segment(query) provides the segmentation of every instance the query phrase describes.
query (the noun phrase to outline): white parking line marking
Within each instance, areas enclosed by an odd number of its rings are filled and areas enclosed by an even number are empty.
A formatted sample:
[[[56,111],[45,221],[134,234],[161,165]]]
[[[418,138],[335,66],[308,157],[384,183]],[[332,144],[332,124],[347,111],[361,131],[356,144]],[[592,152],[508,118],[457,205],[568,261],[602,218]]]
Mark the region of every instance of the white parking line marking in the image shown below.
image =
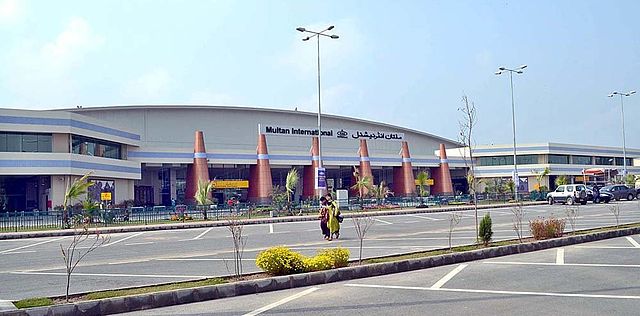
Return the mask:
[[[119,243],[127,240],[141,235],[145,233],[144,232],[140,232],[128,236],[124,238],[118,240],[114,242],[111,242],[102,246],[103,247],[108,247]]]
[[[393,223],[386,221],[380,219],[374,218],[374,220],[388,225],[392,225]]]
[[[162,275],[140,274],[111,274],[89,273],[80,273],[74,272],[73,275],[76,276],[86,276],[109,277],[138,277],[161,278],[179,278],[192,279],[197,278],[201,279],[206,278],[211,278],[214,276],[192,275]],[[35,272],[17,271],[12,272],[7,273],[14,274],[42,275],[55,275],[66,276],[66,272]]]
[[[14,252],[17,250],[28,248],[36,246],[47,243],[49,243],[61,240],[66,238],[69,236],[64,236],[64,237],[53,239],[43,241],[36,243],[23,246],[15,248],[2,251],[0,251],[0,254],[11,253],[9,252]]]
[[[640,296],[622,295],[610,295],[588,294],[566,293],[531,292],[488,290],[461,289],[443,288],[432,288],[420,287],[398,286],[372,285],[366,284],[346,284],[343,286],[356,287],[371,288],[396,289],[430,291],[440,291],[453,292],[474,293],[497,294],[519,295],[542,296],[574,297],[585,298],[599,298],[622,299],[640,299]]]
[[[431,286],[431,289],[440,289],[443,285],[469,265],[467,264],[460,264],[460,265],[451,271],[446,275]]]
[[[640,248],[640,244],[634,240],[631,236],[627,236],[626,239],[636,248]]]
[[[431,217],[420,215],[415,215],[412,214],[408,215],[408,216],[424,219],[435,221],[439,221],[443,219],[439,219]]]
[[[244,314],[243,316],[253,316],[258,315],[264,312],[272,309],[288,302],[296,299],[316,291],[320,288],[314,287],[308,289],[278,301],[253,311],[249,313]]]
[[[580,264],[576,263],[566,264],[566,263],[562,266],[572,267],[570,266],[581,267],[613,267],[636,268],[640,268],[640,265],[636,265],[614,264]],[[482,262],[488,264],[492,264],[515,265],[541,265],[545,266],[554,265],[558,265],[555,263],[546,263],[524,262],[511,262],[493,261],[488,262]]]
[[[207,229],[203,232],[197,236],[193,238],[193,240],[197,240],[200,239],[206,234],[211,231],[214,227],[211,227]]]
[[[274,226],[271,222],[271,224],[269,224],[269,233],[272,233],[270,234],[274,233]]]
[[[155,242],[139,242],[135,243],[130,243],[124,245],[126,246],[141,245],[155,244],[153,243]]]
[[[563,248],[559,248],[558,250],[557,248],[556,260],[556,264],[559,265],[564,265],[564,254],[565,252]]]

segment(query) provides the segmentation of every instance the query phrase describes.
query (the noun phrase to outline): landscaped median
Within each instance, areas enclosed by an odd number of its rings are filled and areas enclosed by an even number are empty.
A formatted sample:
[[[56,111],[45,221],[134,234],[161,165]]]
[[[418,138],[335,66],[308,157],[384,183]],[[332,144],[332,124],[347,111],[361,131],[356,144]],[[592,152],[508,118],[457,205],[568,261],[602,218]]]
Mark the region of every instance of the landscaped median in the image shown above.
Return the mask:
[[[165,288],[152,287],[98,292],[94,294],[85,294],[84,299],[90,300],[57,305],[30,308],[2,313],[2,315],[103,315],[211,300],[215,299],[308,286],[409,271],[527,252],[631,235],[640,233],[640,222],[616,227],[608,227],[579,231],[565,237],[520,243],[516,240],[502,241],[491,244],[487,247],[477,246],[466,246],[456,247],[451,250],[443,249],[366,260],[364,264],[326,270],[288,275],[261,278],[257,275],[247,276],[248,280],[238,281],[215,279],[194,282],[214,282],[213,285],[194,284],[190,282],[176,283]],[[149,290],[155,290],[160,292],[133,295],[130,293],[143,293]],[[182,288],[186,285],[196,287]],[[110,297],[101,299],[94,299],[100,297]]]
[[[102,227],[97,227],[96,230],[103,234],[149,231],[166,230],[217,227],[229,226],[229,220],[223,220],[164,224],[159,224],[132,226]],[[397,209],[374,211],[369,210],[365,212],[371,216],[383,216],[409,214],[433,213],[470,210],[474,209],[473,205],[465,205],[463,206],[447,206],[428,208],[404,209]],[[75,231],[71,229],[58,230],[19,232],[0,233],[0,240],[68,236],[74,235]],[[311,215],[274,217],[243,219],[239,219],[238,222],[243,225],[250,225],[289,222],[314,221],[318,220],[317,214]],[[515,203],[503,203],[501,204],[494,204],[478,205],[478,209],[504,208],[513,207]],[[544,201],[525,202],[521,205],[525,206],[546,204],[545,200]],[[351,217],[355,214],[363,212],[343,212],[345,218]]]

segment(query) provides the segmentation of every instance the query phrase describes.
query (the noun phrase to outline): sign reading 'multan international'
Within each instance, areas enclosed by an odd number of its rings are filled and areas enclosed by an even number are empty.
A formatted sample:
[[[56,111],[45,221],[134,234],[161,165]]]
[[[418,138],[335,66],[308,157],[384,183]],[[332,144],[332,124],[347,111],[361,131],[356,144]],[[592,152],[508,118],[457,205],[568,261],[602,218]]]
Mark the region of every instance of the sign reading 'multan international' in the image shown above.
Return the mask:
[[[334,129],[322,129],[322,137],[341,139],[353,139],[357,140],[360,139],[375,140],[379,139],[383,140],[400,141],[404,140],[404,133],[387,132],[372,130],[356,130]],[[266,135],[291,136],[318,136],[318,128],[285,127],[273,125],[268,125],[260,124],[260,131]]]

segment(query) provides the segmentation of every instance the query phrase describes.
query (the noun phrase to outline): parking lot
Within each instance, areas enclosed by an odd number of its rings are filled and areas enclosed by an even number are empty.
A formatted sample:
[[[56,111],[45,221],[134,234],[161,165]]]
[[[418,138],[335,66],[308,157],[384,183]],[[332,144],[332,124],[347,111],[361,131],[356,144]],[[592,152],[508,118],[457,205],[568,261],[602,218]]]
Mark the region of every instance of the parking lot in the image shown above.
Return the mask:
[[[112,234],[110,243],[91,253],[77,268],[72,278],[71,293],[198,279],[233,274],[232,243],[228,229],[224,227]],[[63,295],[64,291],[65,272],[59,246],[69,243],[70,237],[44,238],[0,241],[0,300],[15,300],[32,297]],[[375,217],[374,224],[364,243],[363,256],[368,257],[396,254],[447,247],[449,218],[449,213],[424,213]],[[345,219],[340,240],[331,242],[323,240],[317,222],[297,222],[244,226],[247,241],[243,263],[244,273],[257,272],[255,257],[261,251],[272,246],[285,245],[308,256],[323,248],[340,246],[350,249],[352,259],[356,258],[358,242],[351,219]],[[580,207],[576,229],[614,225],[616,221],[606,205],[589,205]],[[509,208],[481,210],[479,216],[487,212],[491,213],[495,240],[512,239],[517,236],[512,228],[512,215]],[[475,242],[473,211],[459,211],[462,218],[453,235],[453,245],[469,244]],[[564,205],[539,205],[525,208],[525,224],[530,219],[542,216],[564,217]],[[621,223],[640,222],[639,205],[637,201],[629,202],[618,202]],[[568,223],[565,231],[571,231]]]
[[[637,315],[640,305],[640,279],[638,275],[640,268],[640,236],[636,235],[584,244],[434,268],[410,272],[261,294],[251,295],[131,313],[124,315],[173,315],[177,314],[200,315],[313,315],[488,315]]]

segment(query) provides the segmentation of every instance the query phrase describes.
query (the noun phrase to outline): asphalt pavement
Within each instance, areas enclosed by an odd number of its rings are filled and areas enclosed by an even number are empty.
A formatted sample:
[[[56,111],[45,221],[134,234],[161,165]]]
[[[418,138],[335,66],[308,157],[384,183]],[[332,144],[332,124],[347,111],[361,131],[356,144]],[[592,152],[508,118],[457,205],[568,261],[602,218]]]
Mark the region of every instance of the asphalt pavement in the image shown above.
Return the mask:
[[[198,279],[233,274],[232,250],[233,246],[228,228],[224,227],[204,228],[112,234],[110,243],[99,248],[79,264],[72,278],[71,293]],[[60,246],[68,244],[72,237],[52,237],[33,239],[5,240],[0,242],[0,300],[15,300],[32,297],[64,295],[65,275]],[[372,257],[448,247],[449,213],[426,213],[375,217],[373,225],[364,244],[363,257]],[[330,242],[323,240],[317,222],[299,222],[253,225],[243,227],[247,240],[242,269],[246,273],[259,271],[255,264],[255,257],[261,251],[271,246],[284,245],[309,256],[320,249],[339,246],[349,248],[352,259],[356,258],[358,242],[351,219],[346,219],[342,227],[340,240]],[[617,222],[609,209],[610,205],[590,205],[580,206],[576,229],[613,225]],[[479,217],[490,211],[493,220],[494,240],[511,239],[517,237],[512,228],[512,214],[509,208],[480,210]],[[471,244],[475,241],[474,219],[473,211],[457,211],[463,218],[453,234],[453,245]],[[529,231],[526,224],[529,219],[541,216],[565,217],[565,210],[563,205],[525,207],[525,232]],[[636,201],[628,202],[619,202],[621,223],[640,222],[640,204]],[[566,231],[571,231],[568,223]]]
[[[636,235],[589,243],[522,254],[408,272],[301,288],[236,297],[128,313],[122,315],[334,315],[581,315],[637,315],[640,308],[640,279],[637,275],[640,264],[640,236]]]

